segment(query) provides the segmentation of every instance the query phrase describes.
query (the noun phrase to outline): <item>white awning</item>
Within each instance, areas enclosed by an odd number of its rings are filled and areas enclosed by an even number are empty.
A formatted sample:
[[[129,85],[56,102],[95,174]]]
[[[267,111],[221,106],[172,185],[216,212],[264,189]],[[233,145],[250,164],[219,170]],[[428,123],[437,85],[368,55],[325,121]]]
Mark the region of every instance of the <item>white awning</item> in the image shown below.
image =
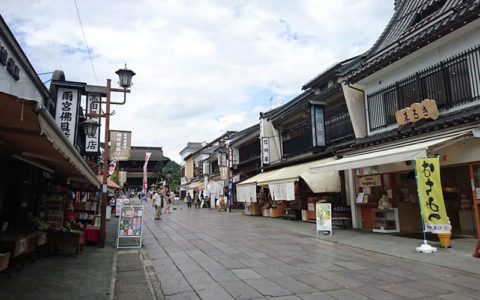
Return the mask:
[[[237,201],[240,202],[257,202],[256,187],[256,183],[251,183],[253,184],[249,184],[241,185],[236,187]]]
[[[373,166],[405,161],[410,161],[419,158],[427,156],[427,150],[432,147],[446,143],[466,134],[471,132],[471,130],[459,132],[438,138],[436,138],[425,140],[411,140],[408,142],[400,144],[392,144],[387,147],[379,148],[365,152],[347,155],[340,159],[315,166],[310,169],[314,172],[322,172],[336,171],[361,168],[369,166]]]
[[[258,185],[266,185],[290,181],[298,181],[300,177],[304,180],[314,193],[333,192],[341,192],[341,187],[340,178],[337,171],[316,173],[311,171],[311,168],[318,165],[330,162],[336,158],[330,157],[330,158],[304,163],[258,174],[236,185],[238,186],[255,183]]]

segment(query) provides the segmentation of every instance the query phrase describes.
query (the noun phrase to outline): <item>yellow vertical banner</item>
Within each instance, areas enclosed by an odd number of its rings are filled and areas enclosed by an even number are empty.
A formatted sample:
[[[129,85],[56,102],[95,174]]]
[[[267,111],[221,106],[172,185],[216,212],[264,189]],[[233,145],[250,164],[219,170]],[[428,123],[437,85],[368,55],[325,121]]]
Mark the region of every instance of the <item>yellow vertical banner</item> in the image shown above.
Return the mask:
[[[440,175],[440,167],[438,158],[421,158],[415,160],[418,191],[422,217],[424,222],[425,230],[433,233],[448,232],[450,231],[442,190]]]

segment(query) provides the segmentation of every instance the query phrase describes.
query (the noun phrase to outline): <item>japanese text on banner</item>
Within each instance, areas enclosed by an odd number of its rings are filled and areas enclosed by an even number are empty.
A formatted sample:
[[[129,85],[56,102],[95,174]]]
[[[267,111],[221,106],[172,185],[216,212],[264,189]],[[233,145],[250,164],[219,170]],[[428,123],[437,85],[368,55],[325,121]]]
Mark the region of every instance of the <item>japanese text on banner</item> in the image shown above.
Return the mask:
[[[440,177],[440,173],[439,158],[422,158],[416,160],[417,183],[421,206],[421,212],[425,227],[425,231],[429,231],[433,233],[446,232],[450,232],[448,218],[446,212]]]

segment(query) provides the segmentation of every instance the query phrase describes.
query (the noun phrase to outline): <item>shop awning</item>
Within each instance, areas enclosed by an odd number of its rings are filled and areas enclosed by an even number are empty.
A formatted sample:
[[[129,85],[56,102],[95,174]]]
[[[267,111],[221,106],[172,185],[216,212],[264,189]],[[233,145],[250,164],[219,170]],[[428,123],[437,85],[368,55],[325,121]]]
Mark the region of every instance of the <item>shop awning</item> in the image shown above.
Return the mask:
[[[187,190],[192,190],[196,189],[200,190],[204,190],[204,182],[202,181],[196,181],[198,182],[193,182],[191,183],[187,186],[186,187]]]
[[[100,187],[100,183],[96,176],[74,147],[63,134],[55,123],[53,119],[43,107],[38,107],[38,102],[15,98],[17,97],[0,92],[0,118],[1,122],[0,129],[0,140],[4,146],[9,148],[13,157],[22,157],[27,161],[44,169],[49,169],[71,181],[84,182]]]
[[[312,172],[311,168],[323,164],[333,161],[336,159],[332,157],[325,159],[304,163],[283,168],[258,174],[236,185],[243,185],[255,183],[258,185],[266,185],[278,183],[287,183],[299,180],[300,176],[305,181],[312,191],[316,193],[333,192],[341,192],[341,187],[340,178],[337,171],[330,171],[318,173]]]
[[[329,162],[312,167],[312,172],[326,172],[360,168],[404,161],[408,161],[427,156],[427,151],[440,145],[454,141],[454,140],[471,132],[471,130],[451,134],[447,136],[438,137],[426,140],[412,140],[399,144],[393,144],[365,152],[346,155],[341,159]]]

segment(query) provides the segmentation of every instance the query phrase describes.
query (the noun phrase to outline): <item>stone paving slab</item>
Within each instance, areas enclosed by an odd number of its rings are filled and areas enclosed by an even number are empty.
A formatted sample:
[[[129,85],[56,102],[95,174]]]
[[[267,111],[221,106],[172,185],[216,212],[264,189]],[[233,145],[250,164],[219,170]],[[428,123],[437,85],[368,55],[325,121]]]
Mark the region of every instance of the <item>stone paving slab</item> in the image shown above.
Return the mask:
[[[153,221],[153,211],[147,209],[145,216],[145,231],[149,239],[146,248],[158,281],[158,288],[164,292],[167,299],[300,299],[403,299],[407,297],[418,299],[476,299],[480,293],[480,275],[450,268],[437,264],[388,255],[318,238],[305,233],[306,224],[263,218],[248,217],[237,213],[223,213],[202,209],[188,209],[184,208],[163,216],[159,221]],[[373,244],[378,235],[361,235],[370,239],[368,243]]]
[[[229,281],[220,283],[225,290],[234,298],[238,300],[246,300],[251,299],[258,298],[262,297],[262,295],[254,289],[242,281],[238,280],[240,281],[233,281],[235,282]]]

